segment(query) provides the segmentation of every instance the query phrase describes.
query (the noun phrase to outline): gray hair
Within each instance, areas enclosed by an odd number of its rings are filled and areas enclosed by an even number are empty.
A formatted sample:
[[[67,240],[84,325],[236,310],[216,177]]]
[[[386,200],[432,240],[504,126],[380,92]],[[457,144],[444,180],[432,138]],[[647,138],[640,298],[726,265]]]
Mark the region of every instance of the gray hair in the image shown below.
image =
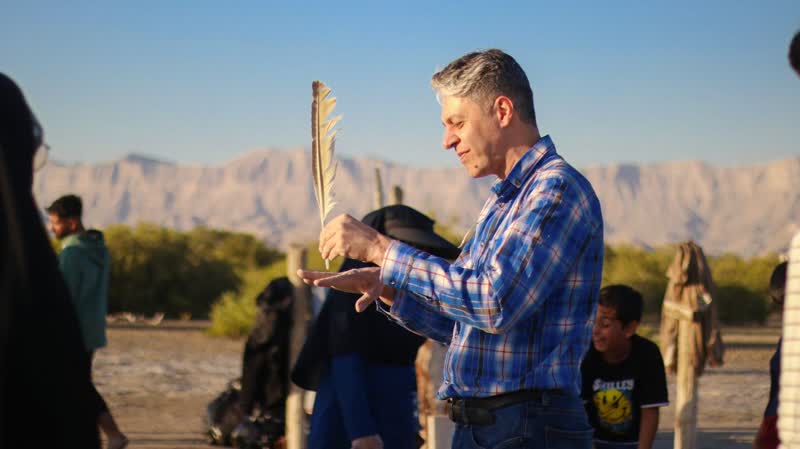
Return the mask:
[[[521,119],[525,122],[536,126],[536,122],[532,91],[526,74],[513,57],[498,49],[487,50],[469,53],[455,60],[433,75],[430,86],[436,91],[437,97],[448,96],[465,97],[491,108],[496,97],[502,95],[510,98]]]

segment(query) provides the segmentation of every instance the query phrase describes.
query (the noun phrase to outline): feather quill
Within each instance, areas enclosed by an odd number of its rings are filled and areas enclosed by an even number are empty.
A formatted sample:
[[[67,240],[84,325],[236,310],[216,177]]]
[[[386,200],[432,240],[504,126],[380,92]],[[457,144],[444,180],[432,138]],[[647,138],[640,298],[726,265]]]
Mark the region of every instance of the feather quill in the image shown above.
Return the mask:
[[[330,96],[331,90],[322,81],[312,81],[312,102],[311,119],[312,141],[312,166],[315,195],[319,206],[321,224],[324,226],[326,218],[335,204],[332,188],[336,172],[337,164],[334,158],[336,130],[332,129],[341,118],[341,116],[329,118],[336,104],[335,97]],[[326,269],[330,270],[329,261],[325,260]]]

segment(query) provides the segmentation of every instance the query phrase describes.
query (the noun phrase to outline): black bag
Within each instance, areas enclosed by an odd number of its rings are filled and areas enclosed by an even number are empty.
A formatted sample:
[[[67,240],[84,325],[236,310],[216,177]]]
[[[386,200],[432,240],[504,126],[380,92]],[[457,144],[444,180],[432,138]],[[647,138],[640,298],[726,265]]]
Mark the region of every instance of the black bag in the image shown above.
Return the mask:
[[[231,437],[234,447],[241,449],[274,449],[278,447],[285,447],[284,435],[285,423],[282,418],[263,414],[253,418],[247,418],[234,429]]]
[[[227,388],[208,404],[206,411],[205,422],[207,441],[212,445],[231,446],[244,449],[269,448],[276,447],[283,436],[285,425],[282,410],[275,416],[258,410],[254,417],[245,416],[240,405],[241,385],[238,378],[229,382]]]
[[[243,420],[244,416],[241,409],[240,402],[240,391],[241,387],[238,379],[229,382],[227,388],[213,400],[209,403],[206,409],[205,422],[206,434],[208,442],[213,445],[231,446],[232,442],[231,436],[234,430]]]

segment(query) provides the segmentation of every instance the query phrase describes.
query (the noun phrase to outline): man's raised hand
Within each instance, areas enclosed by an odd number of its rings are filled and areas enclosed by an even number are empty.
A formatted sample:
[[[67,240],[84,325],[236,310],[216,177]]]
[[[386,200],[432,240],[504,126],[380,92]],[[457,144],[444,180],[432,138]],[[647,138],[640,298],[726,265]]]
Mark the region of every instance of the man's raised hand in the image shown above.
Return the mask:
[[[298,270],[297,274],[307,284],[339,290],[344,292],[361,294],[355,305],[357,312],[363,312],[373,302],[377,299],[381,299],[389,305],[393,297],[393,291],[383,285],[380,279],[380,267],[368,267],[345,271],[340,273],[333,273],[322,271]]]
[[[319,250],[324,260],[331,260],[338,256],[375,264],[381,265],[386,251],[392,240],[349,215],[344,214],[338,216],[329,222],[320,233]]]

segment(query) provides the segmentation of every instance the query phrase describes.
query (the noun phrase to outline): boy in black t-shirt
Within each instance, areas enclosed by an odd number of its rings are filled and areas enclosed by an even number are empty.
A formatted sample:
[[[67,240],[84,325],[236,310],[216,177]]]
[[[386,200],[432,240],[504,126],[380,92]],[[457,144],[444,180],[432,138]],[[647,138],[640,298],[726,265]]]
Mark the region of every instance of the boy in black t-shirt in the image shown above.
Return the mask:
[[[668,405],[667,383],[663,360],[657,345],[636,333],[642,313],[643,301],[640,293],[628,286],[622,285],[611,285],[600,290],[597,314],[593,331],[593,343],[582,364],[582,392],[590,422],[594,428],[594,443],[596,449],[610,449],[625,448],[652,449],[659,419],[659,407]]]

